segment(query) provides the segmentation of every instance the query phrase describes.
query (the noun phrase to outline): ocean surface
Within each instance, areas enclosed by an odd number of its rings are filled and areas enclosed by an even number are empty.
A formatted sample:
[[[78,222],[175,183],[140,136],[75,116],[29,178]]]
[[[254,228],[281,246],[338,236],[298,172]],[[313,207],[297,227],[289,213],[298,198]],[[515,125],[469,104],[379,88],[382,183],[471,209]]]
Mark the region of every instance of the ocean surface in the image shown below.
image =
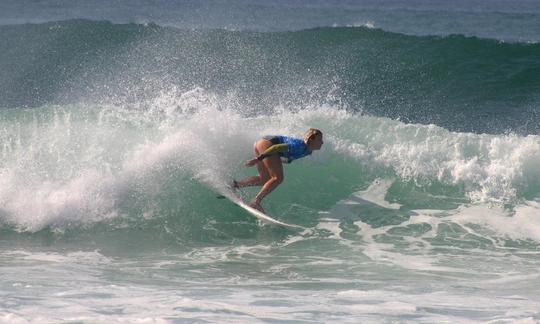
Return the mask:
[[[0,7],[0,323],[538,323],[540,319],[540,2],[527,0],[421,1],[181,1],[1,1]],[[263,224],[227,200],[217,198],[232,180],[255,174],[256,170],[242,166],[251,157],[253,142],[267,133],[301,137],[310,126],[324,131],[323,150],[284,167],[286,180],[262,202],[267,212],[279,220],[307,227],[300,232]],[[257,193],[257,187],[238,192],[247,201]]]

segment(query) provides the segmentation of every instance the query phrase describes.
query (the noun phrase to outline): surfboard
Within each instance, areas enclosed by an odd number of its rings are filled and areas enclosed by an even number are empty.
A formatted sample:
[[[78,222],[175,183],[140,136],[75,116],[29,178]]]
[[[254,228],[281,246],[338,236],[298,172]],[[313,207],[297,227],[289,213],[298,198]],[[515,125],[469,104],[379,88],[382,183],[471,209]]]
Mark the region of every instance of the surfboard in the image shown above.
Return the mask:
[[[235,204],[243,209],[249,214],[253,216],[264,223],[284,227],[289,229],[302,230],[306,228],[298,225],[290,224],[283,222],[273,218],[262,212],[250,206],[243,202],[241,198],[232,193],[227,192],[222,195]]]

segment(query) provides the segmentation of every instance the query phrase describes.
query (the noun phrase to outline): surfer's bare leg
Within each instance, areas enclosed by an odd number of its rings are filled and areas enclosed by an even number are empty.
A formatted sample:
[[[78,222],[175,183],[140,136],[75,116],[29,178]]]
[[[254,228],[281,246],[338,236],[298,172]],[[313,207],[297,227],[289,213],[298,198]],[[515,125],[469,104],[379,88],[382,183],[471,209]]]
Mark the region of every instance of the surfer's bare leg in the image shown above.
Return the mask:
[[[257,176],[251,176],[239,181],[236,181],[236,185],[238,188],[252,186],[260,186],[264,184],[270,178],[269,173],[265,165],[261,162],[257,163],[257,167],[259,175]],[[262,139],[254,143],[254,157],[256,157],[262,152],[272,145],[270,141]]]
[[[283,172],[283,166],[280,158],[277,154],[266,158],[262,162],[258,163],[263,165],[267,171],[269,175],[269,177],[259,192],[249,205],[254,208],[258,209],[262,211],[261,203],[262,199],[275,189],[284,179]]]

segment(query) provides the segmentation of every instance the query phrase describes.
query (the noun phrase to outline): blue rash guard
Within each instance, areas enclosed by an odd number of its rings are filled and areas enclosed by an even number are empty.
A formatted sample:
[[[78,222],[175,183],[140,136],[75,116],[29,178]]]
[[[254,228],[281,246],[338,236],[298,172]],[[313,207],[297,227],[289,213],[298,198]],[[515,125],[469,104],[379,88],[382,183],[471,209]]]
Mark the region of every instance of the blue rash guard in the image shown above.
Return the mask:
[[[304,141],[301,139],[284,136],[266,136],[262,137],[274,144],[258,157],[259,161],[270,155],[276,152],[280,156],[282,161],[286,163],[290,163],[294,160],[310,155],[312,152],[308,150],[308,148]]]

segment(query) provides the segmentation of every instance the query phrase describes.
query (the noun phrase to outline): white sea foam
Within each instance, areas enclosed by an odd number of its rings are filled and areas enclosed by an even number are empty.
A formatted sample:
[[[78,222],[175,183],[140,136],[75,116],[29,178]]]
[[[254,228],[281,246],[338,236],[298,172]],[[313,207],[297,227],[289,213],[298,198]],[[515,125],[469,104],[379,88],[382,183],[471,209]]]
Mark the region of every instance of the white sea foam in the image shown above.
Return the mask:
[[[452,278],[460,278],[472,276],[481,271],[485,273],[484,264],[491,264],[491,279],[483,282],[490,287],[499,282],[513,281],[516,286],[524,283],[535,277],[533,267],[519,258],[514,258],[512,262],[521,263],[521,270],[517,273],[509,272],[505,266],[495,267],[514,248],[506,246],[506,240],[540,242],[540,223],[537,218],[540,207],[537,202],[527,202],[519,205],[512,213],[502,207],[479,203],[470,205],[463,205],[453,210],[408,210],[409,217],[398,224],[374,226],[363,220],[354,221],[363,245],[341,236],[341,229],[331,230],[334,234],[331,238],[337,239],[340,243],[365,256],[375,263],[395,266],[425,275]],[[377,179],[366,190],[355,193],[348,198],[338,203],[324,214],[324,218],[317,227],[326,228],[332,219],[363,219],[362,211],[366,212],[376,207],[382,210],[399,212],[394,206],[385,201],[385,195],[391,185],[391,181]],[[456,252],[460,257],[452,257],[433,252],[442,246]],[[477,255],[475,264],[469,264],[468,256],[473,251]],[[494,250],[484,250],[481,246],[487,246]],[[420,229],[415,232],[412,228]]]
[[[336,151],[351,156],[370,167],[377,166],[391,168],[400,178],[414,180],[420,183],[438,181],[452,185],[460,185],[464,186],[470,199],[479,202],[511,202],[516,199],[520,190],[538,187],[540,171],[540,140],[534,135],[523,137],[515,135],[481,135],[466,133],[453,133],[433,125],[420,125],[406,124],[381,118],[367,117],[351,117],[351,120],[341,119],[335,126],[348,131],[343,134],[337,134],[333,142]],[[352,120],[356,122],[356,126],[351,125]]]
[[[2,255],[28,261],[32,261],[67,264],[68,263],[77,263],[90,265],[107,264],[112,261],[97,251],[87,252],[83,251],[71,252],[65,254],[41,252],[30,252],[22,250],[14,250],[7,252],[3,252]]]
[[[540,146],[537,136],[497,135],[482,135],[450,132],[439,127],[407,124],[387,119],[352,114],[333,106],[323,105],[308,107],[275,107],[275,115],[247,115],[238,110],[233,95],[218,96],[198,87],[190,91],[171,90],[158,95],[151,109],[141,111],[109,106],[89,108],[73,107],[45,107],[39,114],[22,114],[18,124],[6,124],[2,135],[4,160],[0,169],[0,175],[4,184],[0,189],[1,219],[21,230],[37,231],[48,226],[59,229],[102,221],[124,215],[118,206],[131,190],[139,191],[149,198],[162,194],[162,185],[169,177],[181,174],[185,179],[196,179],[216,189],[238,174],[243,161],[252,156],[252,143],[262,135],[282,133],[301,137],[304,130],[311,126],[323,129],[326,145],[309,160],[322,161],[342,157],[354,160],[349,169],[375,176],[391,174],[397,181],[413,181],[421,186],[439,182],[444,185],[461,187],[471,202],[509,203],[518,206],[516,215],[534,222],[531,216],[536,207],[520,203],[523,194],[536,195],[540,187]],[[400,203],[379,201],[383,208],[400,208]],[[143,215],[155,215],[150,204]],[[177,191],[188,190],[188,183],[180,184]],[[537,234],[531,232],[526,235],[538,238]],[[522,232],[530,230],[523,227]]]

